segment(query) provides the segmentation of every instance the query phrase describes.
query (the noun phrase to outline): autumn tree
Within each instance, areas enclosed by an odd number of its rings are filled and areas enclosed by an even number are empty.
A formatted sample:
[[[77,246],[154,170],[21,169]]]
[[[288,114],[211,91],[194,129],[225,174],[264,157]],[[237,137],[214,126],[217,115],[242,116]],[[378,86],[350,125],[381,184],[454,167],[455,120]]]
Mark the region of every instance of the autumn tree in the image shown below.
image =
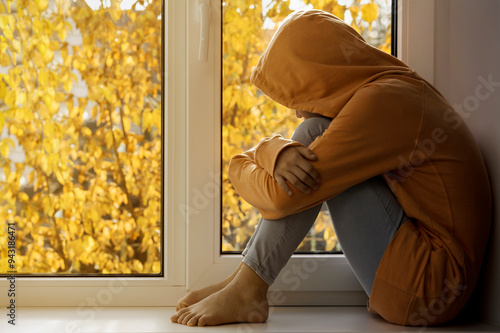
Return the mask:
[[[45,0],[2,0],[0,4],[0,63],[2,70],[0,77],[0,222],[16,222],[18,273],[159,273],[161,269],[161,120],[161,0],[139,0],[128,10],[120,8],[120,0],[103,1],[98,8],[90,8],[85,1]],[[0,229],[0,255],[5,259],[7,251],[6,229],[3,225]],[[8,271],[3,259],[0,263],[0,273]]]
[[[299,122],[292,111],[266,97],[249,82],[250,75],[260,56],[265,50],[279,23],[293,11],[293,1],[285,0],[253,1],[251,0],[223,1],[223,38],[222,42],[223,64],[223,97],[222,101],[223,115],[223,192],[222,219],[223,251],[242,251],[253,232],[260,218],[259,212],[236,193],[228,178],[228,168],[231,157],[256,145],[261,138],[278,134],[289,137]],[[333,14],[342,19],[349,17],[350,25],[359,32],[370,43],[390,54],[390,0],[370,1],[354,0],[341,2],[348,5],[342,5],[336,0],[302,0],[304,7],[324,10]],[[330,219],[324,209],[309,234],[299,247],[298,251],[325,251],[340,250]],[[385,8],[385,14],[381,15],[381,10]]]

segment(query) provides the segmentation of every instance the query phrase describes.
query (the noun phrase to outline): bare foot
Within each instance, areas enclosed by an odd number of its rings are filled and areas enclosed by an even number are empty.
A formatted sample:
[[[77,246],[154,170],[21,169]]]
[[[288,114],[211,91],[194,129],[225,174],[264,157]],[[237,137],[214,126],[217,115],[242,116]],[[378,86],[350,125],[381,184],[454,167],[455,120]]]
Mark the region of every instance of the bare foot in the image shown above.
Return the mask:
[[[187,307],[198,302],[215,293],[219,291],[228,285],[234,278],[237,274],[243,265],[243,261],[230,276],[224,280],[216,284],[211,285],[201,289],[192,291],[179,300],[177,304],[176,311]]]
[[[269,310],[267,298],[268,285],[252,270],[244,264],[236,277],[225,287],[202,300],[194,304],[179,310],[176,314],[171,317],[172,322],[190,326],[210,326],[238,322],[259,323],[267,321]]]

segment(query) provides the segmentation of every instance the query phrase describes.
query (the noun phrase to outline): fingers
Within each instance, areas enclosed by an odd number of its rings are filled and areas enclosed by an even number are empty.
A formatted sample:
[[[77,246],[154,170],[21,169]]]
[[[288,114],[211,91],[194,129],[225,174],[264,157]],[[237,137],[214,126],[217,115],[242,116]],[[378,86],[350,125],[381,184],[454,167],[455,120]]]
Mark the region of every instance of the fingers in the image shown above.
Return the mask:
[[[276,177],[275,179],[284,192],[291,196],[293,195],[293,192],[283,177]]]
[[[317,189],[320,181],[320,175],[319,173],[310,162],[318,159],[314,153],[305,147],[291,147],[282,151],[279,156],[275,168],[274,177],[279,185],[289,196],[293,195],[293,192],[289,185],[290,184],[302,192],[308,194]]]
[[[319,183],[320,181],[320,176],[318,171],[307,161],[303,159],[298,158],[298,163],[299,167],[303,170],[312,178],[317,182]],[[318,158],[312,151],[304,147],[297,147],[297,150],[303,158],[313,161],[317,160]]]
[[[302,192],[306,194],[310,194],[314,190],[318,189],[318,183],[313,179],[306,173],[301,169],[297,167],[292,171],[294,172],[289,172],[285,173],[284,177],[277,177],[276,180],[279,185],[289,196],[293,196],[293,191],[288,185],[287,181],[296,188]]]
[[[312,188],[320,182],[321,180],[319,172],[315,169],[313,165],[307,161],[303,159],[298,159],[297,164],[298,168],[304,172],[305,176],[301,177],[299,177],[304,183],[308,184]],[[308,180],[311,179],[312,183]]]
[[[302,192],[306,194],[310,194],[313,189],[318,189],[318,184],[306,173],[300,168],[296,168],[294,171],[287,174],[286,178],[290,184]]]
[[[317,160],[317,156],[310,150],[308,148],[302,147],[298,146],[300,147],[296,147],[297,151],[305,158],[313,161]]]

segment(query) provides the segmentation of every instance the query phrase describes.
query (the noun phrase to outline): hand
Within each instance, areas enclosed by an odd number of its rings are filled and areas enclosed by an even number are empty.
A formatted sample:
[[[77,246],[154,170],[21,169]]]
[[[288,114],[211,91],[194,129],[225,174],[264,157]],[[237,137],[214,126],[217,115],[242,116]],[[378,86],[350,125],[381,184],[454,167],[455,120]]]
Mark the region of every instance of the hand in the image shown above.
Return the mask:
[[[309,194],[313,189],[317,189],[320,181],[320,176],[318,172],[309,161],[313,161],[317,160],[317,156],[307,148],[298,146],[300,147],[288,147],[282,150],[278,156],[275,167],[274,174],[274,178],[286,193],[291,196],[293,193],[290,187],[288,186],[287,181],[292,185],[304,193]]]

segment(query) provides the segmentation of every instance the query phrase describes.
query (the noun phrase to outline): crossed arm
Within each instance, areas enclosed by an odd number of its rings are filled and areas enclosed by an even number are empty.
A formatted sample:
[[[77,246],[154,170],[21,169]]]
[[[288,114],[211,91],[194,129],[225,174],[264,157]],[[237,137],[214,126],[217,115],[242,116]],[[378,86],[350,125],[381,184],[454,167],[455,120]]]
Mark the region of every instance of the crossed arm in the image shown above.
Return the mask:
[[[377,98],[382,103],[372,103],[369,108],[361,108],[354,102],[350,102],[344,109],[331,123],[329,128],[307,148],[297,142],[285,139],[279,136],[264,139],[254,148],[242,154],[237,155],[232,159],[229,170],[229,177],[237,192],[248,202],[258,209],[265,219],[278,219],[314,206],[334,196],[355,185],[375,176],[398,168],[401,156],[408,158],[414,149],[419,133],[421,113],[410,114],[406,113],[383,114],[383,103],[394,101]]]

